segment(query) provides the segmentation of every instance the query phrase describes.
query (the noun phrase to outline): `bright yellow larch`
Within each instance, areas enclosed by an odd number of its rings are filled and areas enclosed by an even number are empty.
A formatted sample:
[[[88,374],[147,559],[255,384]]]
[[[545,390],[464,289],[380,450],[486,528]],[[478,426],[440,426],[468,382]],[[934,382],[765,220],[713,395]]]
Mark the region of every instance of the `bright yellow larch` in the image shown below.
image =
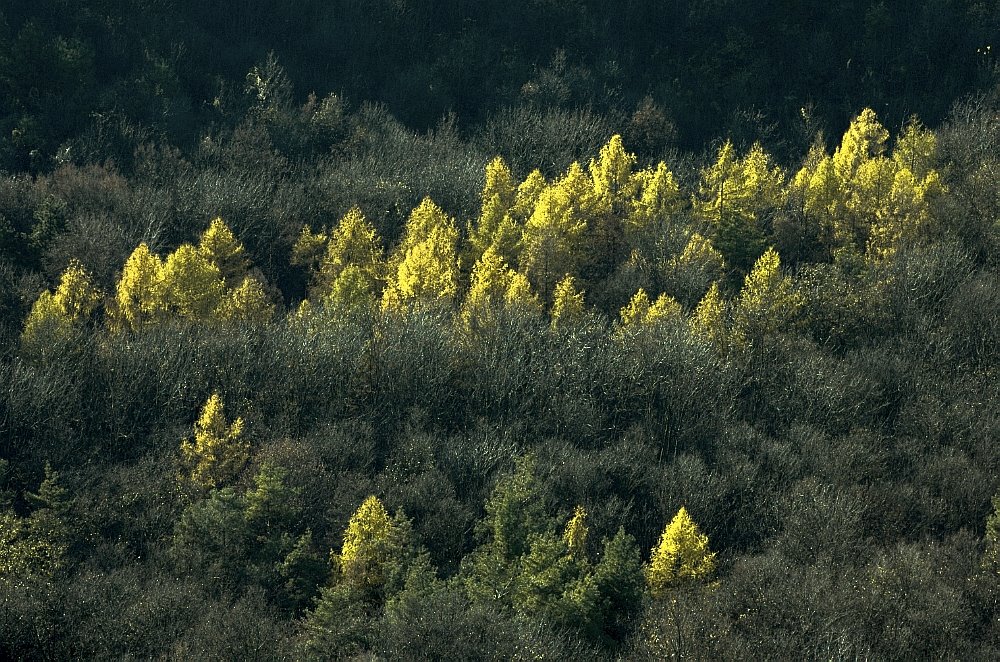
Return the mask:
[[[620,324],[623,329],[645,326],[652,326],[662,321],[673,318],[679,318],[681,313],[681,305],[669,295],[661,294],[653,303],[644,289],[640,288],[627,305],[620,310]]]
[[[245,276],[249,263],[244,247],[221,218],[217,217],[211,221],[209,226],[200,237],[198,248],[198,253],[216,266],[227,287],[232,287],[241,282]]]
[[[873,159],[879,158],[884,155],[889,135],[888,131],[882,126],[873,110],[866,107],[851,124],[843,137],[840,145],[835,151],[833,157],[833,163],[836,175],[842,181],[847,182],[853,180],[862,164]]]
[[[751,327],[760,332],[773,332],[783,328],[795,317],[802,304],[801,296],[795,292],[790,278],[781,272],[779,254],[771,247],[758,259],[750,273],[746,277],[736,305],[735,318],[744,329]]]
[[[226,293],[226,288],[218,267],[190,244],[183,244],[166,259],[162,272],[166,301],[170,311],[184,318],[196,321],[207,321],[212,320]]]
[[[664,162],[660,162],[655,170],[649,169],[640,171],[633,176],[638,194],[633,200],[626,227],[635,245],[635,238],[645,238],[650,230],[660,229],[669,218],[683,207],[684,201],[678,184],[673,174]]]
[[[382,298],[383,310],[400,310],[413,303],[422,302],[439,302],[448,303],[454,300],[458,290],[457,246],[458,233],[453,219],[449,217],[427,197],[411,214],[400,245],[390,262],[388,283]]]
[[[376,496],[368,496],[352,516],[344,533],[344,542],[338,559],[341,578],[348,583],[361,587],[377,587],[385,582],[385,567],[390,560],[386,555],[390,550],[393,531],[393,522],[381,501]]]
[[[521,223],[526,222],[533,212],[541,194],[547,187],[548,183],[540,170],[534,169],[517,188],[515,200],[511,213],[515,220]]]
[[[494,246],[489,246],[474,266],[472,274],[470,288],[462,305],[460,315],[463,325],[469,329],[489,324],[493,318],[494,310],[498,306],[536,313],[541,311],[541,305],[525,277],[509,268]]]
[[[578,163],[573,163],[564,176],[543,190],[533,211],[525,226],[521,242],[519,258],[519,269],[546,300],[550,296],[557,279],[566,273],[576,275],[585,258],[584,239],[588,220],[593,210],[594,200],[592,182]]]
[[[711,343],[720,349],[724,349],[727,345],[729,333],[728,333],[726,316],[728,307],[722,296],[717,282],[714,282],[696,307],[689,320],[689,326],[695,335]]]
[[[256,323],[260,323],[268,321],[273,317],[275,308],[260,281],[252,277],[246,277],[240,285],[226,293],[215,312],[214,318],[224,321],[238,321]]]
[[[151,323],[161,321],[167,313],[167,301],[163,273],[164,265],[159,256],[151,252],[147,244],[141,243],[126,260],[116,288],[115,306],[111,316],[112,325],[119,330],[130,329],[135,331]]]
[[[553,328],[558,328],[571,325],[583,319],[585,315],[584,294],[577,289],[576,282],[572,276],[567,274],[555,287],[551,312],[551,324]]]
[[[513,259],[521,231],[512,214],[518,197],[518,189],[508,167],[501,157],[497,157],[486,166],[486,181],[481,196],[482,204],[480,216],[474,225],[470,224],[468,233],[470,249],[467,258],[473,265],[488,247],[493,246],[505,260]]]
[[[589,530],[586,524],[587,513],[582,506],[577,505],[574,510],[574,514],[567,524],[563,536],[563,540],[572,557],[579,561],[584,561],[586,558],[586,547]]]
[[[314,233],[309,225],[305,225],[292,248],[291,259],[291,264],[297,266],[303,266],[316,269],[324,255],[329,237],[325,232]]]
[[[181,454],[188,471],[188,478],[195,485],[207,489],[217,487],[234,479],[244,467],[249,459],[249,442],[243,437],[244,423],[242,418],[238,418],[231,424],[227,422],[221,397],[218,393],[213,393],[205,404],[194,426],[194,439],[184,439],[181,445]]]
[[[710,550],[708,537],[703,533],[687,512],[686,508],[682,506],[676,515],[666,527],[657,545],[653,547],[649,564],[644,571],[650,593],[654,599],[662,598],[671,588],[688,585],[703,583],[710,579],[715,570],[715,553]]]
[[[44,291],[35,302],[26,320],[21,342],[27,346],[42,347],[51,340],[64,340],[72,334],[73,330],[81,327],[96,309],[100,302],[101,295],[79,261],[73,259],[61,276],[59,284],[54,292]]]
[[[315,279],[313,294],[318,300],[339,305],[355,304],[361,297],[366,301],[379,291],[383,277],[384,266],[382,242],[376,230],[359,208],[354,207],[341,219],[336,229],[331,233]],[[362,297],[361,292],[368,292]]]
[[[597,159],[592,159],[589,164],[589,171],[597,203],[603,212],[620,213],[635,194],[637,182],[633,176],[633,169],[636,163],[636,155],[627,152],[624,148],[621,136],[616,133],[600,151]]]

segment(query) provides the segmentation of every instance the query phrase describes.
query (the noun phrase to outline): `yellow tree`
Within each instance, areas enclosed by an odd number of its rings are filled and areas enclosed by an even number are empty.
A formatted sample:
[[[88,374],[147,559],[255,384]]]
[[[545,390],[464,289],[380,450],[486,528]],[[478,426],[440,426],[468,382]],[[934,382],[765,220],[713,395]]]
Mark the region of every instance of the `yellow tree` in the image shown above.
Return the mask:
[[[274,306],[264,289],[263,285],[257,279],[247,276],[239,286],[228,291],[217,307],[213,314],[215,319],[228,322],[236,321],[257,323],[269,321],[274,316]]]
[[[631,202],[631,209],[627,218],[626,233],[632,246],[641,246],[662,233],[668,220],[683,207],[684,202],[679,186],[672,173],[664,162],[660,162],[655,170],[647,169],[638,172],[633,178],[638,194]]]
[[[625,151],[620,135],[614,135],[600,151],[598,157],[590,161],[588,170],[592,184],[592,192],[589,196],[591,209],[584,245],[586,249],[589,277],[598,280],[610,274],[628,253],[625,232],[626,222],[639,181],[633,174],[637,156]]]
[[[232,287],[241,282],[245,276],[250,262],[247,257],[243,246],[222,219],[218,217],[211,221],[209,226],[200,237],[198,248],[199,254],[216,266],[227,287]]]
[[[519,270],[526,275],[545,300],[549,300],[557,280],[565,274],[577,275],[584,261],[584,238],[594,201],[592,181],[577,162],[573,162],[564,176],[543,190],[532,213],[525,226],[519,253]]]
[[[167,257],[162,271],[165,295],[168,308],[171,312],[184,318],[196,321],[210,320],[222,301],[226,291],[225,285],[218,267],[194,247],[189,244],[184,244]]]
[[[781,273],[779,254],[770,247],[757,261],[751,271],[746,277],[736,305],[734,315],[742,330],[757,333],[770,333],[781,329],[788,325],[795,317],[802,304],[800,296],[795,292],[790,278]]]
[[[328,304],[350,306],[360,302],[373,300],[380,288],[384,268],[382,242],[377,232],[358,207],[353,207],[341,220],[329,239],[315,279],[314,296]]]
[[[755,143],[743,158],[738,158],[731,142],[727,141],[721,148],[715,163],[702,171],[698,193],[693,198],[694,209],[712,228],[714,244],[726,258],[727,263],[745,272],[763,248],[763,222],[767,214],[783,205],[785,197],[785,172],[772,161],[759,143]]]
[[[194,427],[194,438],[182,440],[181,453],[191,483],[202,488],[214,488],[234,479],[244,467],[249,459],[249,443],[244,437],[244,423],[242,418],[238,418],[230,424],[225,417],[223,401],[218,393],[213,393],[203,407]]]
[[[540,170],[534,169],[518,187],[515,196],[515,200],[511,212],[514,219],[519,225],[523,225],[532,214],[542,193],[547,188],[548,183]]]
[[[641,287],[626,306],[620,310],[620,325],[622,329],[636,328],[653,326],[664,320],[680,318],[681,313],[681,305],[671,297],[662,293],[655,302],[651,302],[648,295]]]
[[[46,291],[41,294],[34,304],[26,320],[21,338],[23,346],[42,349],[53,341],[63,341],[68,339],[85,324],[100,303],[101,295],[80,263],[73,259],[61,276],[59,284],[54,292]]]
[[[532,313],[541,313],[541,304],[525,277],[509,268],[494,246],[490,245],[484,252],[473,268],[470,288],[461,307],[460,318],[467,329],[472,329],[491,324],[497,306]]]
[[[567,274],[555,287],[551,312],[551,322],[552,328],[557,328],[570,326],[582,320],[585,315],[584,294],[577,289],[575,278]]]
[[[563,536],[563,541],[571,556],[578,561],[586,561],[586,547],[589,530],[586,524],[587,513],[582,506],[577,505],[574,510],[574,514],[567,524]]]
[[[708,538],[691,518],[683,505],[676,515],[666,527],[657,545],[652,548],[650,561],[645,570],[647,585],[653,598],[662,598],[670,588],[706,582],[715,571],[715,553],[710,551]]]
[[[386,576],[386,565],[396,557],[392,550],[394,524],[381,501],[376,496],[368,496],[352,516],[344,533],[344,540],[341,552],[338,558],[341,579],[357,587],[377,588],[385,584]]]
[[[672,292],[684,306],[694,306],[705,293],[712,283],[724,276],[725,264],[723,256],[712,244],[710,240],[696,232],[691,234],[683,250],[669,259],[663,271],[663,275],[665,290]]]
[[[468,232],[470,249],[468,257],[470,263],[475,263],[491,245],[502,258],[508,262],[516,257],[516,246],[521,234],[520,224],[514,218],[513,211],[518,200],[518,188],[508,167],[501,157],[496,157],[486,166],[484,187],[481,196],[481,212],[475,225],[470,224]]]
[[[167,311],[166,293],[163,273],[164,265],[160,257],[150,251],[146,243],[141,243],[126,260],[116,288],[115,306],[112,317],[113,326],[120,330],[129,329],[135,331],[149,324],[162,320]]]
[[[696,307],[689,320],[689,326],[693,334],[711,343],[718,349],[724,351],[729,345],[729,335],[726,318],[728,310],[727,302],[723,299],[717,282],[711,285],[708,291]]]
[[[429,198],[425,198],[409,217],[402,241],[389,263],[389,276],[382,301],[383,310],[400,310],[416,302],[452,302],[457,294],[458,284],[457,247],[458,233],[454,221]]]

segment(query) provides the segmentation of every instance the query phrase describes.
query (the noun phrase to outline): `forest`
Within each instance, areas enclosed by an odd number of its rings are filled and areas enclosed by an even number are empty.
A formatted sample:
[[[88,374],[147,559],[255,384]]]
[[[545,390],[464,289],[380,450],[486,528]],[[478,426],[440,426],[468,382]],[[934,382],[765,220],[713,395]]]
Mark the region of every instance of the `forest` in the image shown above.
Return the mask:
[[[706,660],[753,659],[1000,659],[1000,115],[1000,1],[990,0],[792,2],[551,0],[248,2],[8,0],[0,10],[0,659]]]

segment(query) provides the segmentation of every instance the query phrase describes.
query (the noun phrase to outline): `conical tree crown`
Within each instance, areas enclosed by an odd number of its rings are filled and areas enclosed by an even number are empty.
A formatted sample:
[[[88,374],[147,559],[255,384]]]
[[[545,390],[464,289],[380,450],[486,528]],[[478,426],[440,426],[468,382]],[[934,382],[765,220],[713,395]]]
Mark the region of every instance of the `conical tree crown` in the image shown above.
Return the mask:
[[[165,314],[167,306],[163,276],[163,262],[156,254],[152,253],[146,243],[141,243],[126,260],[116,290],[115,322],[118,328],[136,330],[151,322],[158,320]]]
[[[589,530],[586,524],[587,513],[582,506],[576,505],[573,516],[567,524],[563,536],[563,540],[567,548],[572,556],[579,561],[586,559],[586,547]]]
[[[231,230],[221,218],[217,217],[211,221],[209,226],[200,237],[198,252],[218,269],[227,286],[232,286],[240,282],[245,275],[249,264],[243,245],[235,236]]]
[[[584,294],[577,289],[575,278],[567,274],[555,287],[551,312],[551,323],[553,328],[557,328],[571,325],[583,319],[585,315]]]
[[[96,309],[101,299],[101,295],[80,263],[74,259],[63,273],[59,284],[54,293],[49,291],[43,292],[35,302],[26,320],[21,342],[28,347],[44,348],[51,340],[64,340],[72,335],[73,330],[81,327]]]
[[[183,440],[181,447],[182,456],[189,469],[189,477],[192,483],[203,488],[214,488],[235,478],[249,459],[249,444],[243,437],[244,423],[242,418],[237,418],[231,425],[225,417],[223,401],[219,393],[213,393],[203,407],[194,427],[194,438]]]
[[[646,569],[647,585],[654,598],[662,597],[667,590],[672,587],[707,580],[715,570],[715,553],[710,551],[708,544],[708,538],[691,518],[685,508],[681,507],[677,514],[666,527],[657,545],[653,548],[649,565]]]
[[[380,500],[373,495],[366,498],[352,516],[344,533],[344,541],[339,560],[341,576],[347,583],[360,587],[376,588],[384,584],[386,564],[393,560],[394,523]]]

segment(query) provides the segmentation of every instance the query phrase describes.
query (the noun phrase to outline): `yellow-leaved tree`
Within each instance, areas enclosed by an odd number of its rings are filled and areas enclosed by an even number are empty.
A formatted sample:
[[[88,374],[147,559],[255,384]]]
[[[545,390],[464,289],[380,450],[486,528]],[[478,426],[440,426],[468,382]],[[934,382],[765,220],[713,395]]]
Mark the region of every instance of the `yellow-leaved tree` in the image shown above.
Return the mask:
[[[61,276],[59,284],[54,292],[44,291],[35,302],[26,320],[21,339],[22,345],[25,349],[43,351],[53,343],[63,342],[72,338],[75,333],[80,330],[97,308],[101,299],[101,294],[93,284],[90,277],[78,260],[73,259]]]
[[[682,506],[676,515],[665,528],[658,543],[653,547],[649,564],[644,568],[648,589],[654,599],[662,598],[671,588],[700,584],[710,579],[715,569],[715,553],[710,550],[708,538],[700,529],[687,512],[686,508]]]
[[[694,307],[711,285],[723,277],[725,269],[725,264],[722,254],[714,247],[709,239],[696,232],[692,233],[681,252],[672,256],[665,265],[662,276],[665,289],[673,294],[683,306]]]
[[[168,311],[163,273],[164,265],[160,257],[151,251],[144,241],[134,250],[125,263],[116,288],[115,304],[110,316],[112,325],[116,330],[128,330],[136,331],[149,324],[162,321]]]
[[[249,266],[249,261],[242,243],[238,240],[225,222],[217,216],[200,237],[198,251],[204,258],[216,266],[227,287],[231,288],[236,286],[244,280]]]
[[[702,171],[699,189],[692,202],[696,213],[708,223],[712,231],[712,242],[721,251],[729,265],[745,273],[763,249],[764,231],[763,224],[769,214],[784,204],[786,193],[784,184],[786,175],[759,143],[755,143],[746,155],[739,159],[732,143],[727,141],[720,149],[715,163]]]
[[[191,483],[201,488],[214,488],[233,480],[244,467],[249,459],[249,443],[244,437],[244,423],[242,418],[238,418],[230,424],[225,417],[223,401],[219,393],[213,393],[203,407],[194,427],[194,438],[182,440],[181,449],[182,458],[188,472],[187,477]]]
[[[633,176],[637,194],[632,200],[626,226],[626,235],[631,246],[635,247],[644,245],[655,239],[657,235],[664,234],[667,223],[683,207],[684,201],[680,188],[673,174],[664,162],[659,162],[655,169],[645,169],[638,172]]]
[[[457,241],[458,232],[454,221],[427,196],[411,213],[406,225],[402,240],[389,262],[387,283],[382,300],[382,309],[387,310],[402,310],[416,303],[442,303],[449,304],[455,299],[458,289]]]
[[[586,275],[594,281],[602,279],[614,271],[629,253],[626,237],[626,223],[639,182],[633,172],[637,157],[625,150],[620,135],[614,135],[600,151],[598,157],[590,161],[588,169],[593,190],[589,195],[589,218],[584,239]]]
[[[219,269],[214,262],[193,246],[189,244],[183,244],[166,258],[162,272],[163,282],[166,304],[171,313],[180,317],[195,321],[204,321],[212,319],[214,313],[222,301],[226,292],[226,288]]]
[[[552,328],[565,328],[581,321],[585,316],[584,293],[578,290],[575,279],[567,274],[555,287],[551,312],[551,322]]]
[[[730,335],[727,323],[728,305],[722,295],[717,282],[714,282],[693,312],[689,320],[689,327],[694,335],[710,343],[720,351],[724,352],[728,349],[730,342]]]
[[[663,321],[671,319],[679,319],[682,311],[679,303],[668,295],[662,294],[652,303],[645,290],[640,288],[625,307],[620,310],[620,328],[625,329],[633,329],[653,326]]]
[[[481,196],[481,212],[475,224],[470,224],[468,231],[469,250],[467,257],[469,265],[477,262],[487,249],[492,247],[496,253],[509,263],[516,257],[516,247],[522,234],[521,225],[516,219],[514,210],[518,200],[518,188],[508,166],[501,157],[496,157],[486,166],[484,187]],[[529,198],[537,197],[532,190],[533,185],[529,183],[526,190]]]
[[[577,505],[574,510],[574,514],[566,525],[563,536],[563,540],[571,556],[578,561],[585,561],[587,557],[587,540],[589,532],[586,522],[587,513],[582,506]]]
[[[353,207],[340,221],[337,228],[331,233],[315,279],[314,297],[325,304],[334,306],[351,307],[370,304],[381,289],[384,267],[382,242],[375,228],[358,207]]]
[[[736,303],[734,317],[742,332],[756,335],[773,332],[786,328],[795,318],[802,305],[802,300],[799,294],[795,291],[790,278],[782,273],[779,254],[770,247],[757,261],[750,273],[746,276],[744,284]]]
[[[470,288],[460,310],[460,318],[466,329],[471,330],[492,324],[498,308],[514,309],[533,314],[541,313],[541,304],[525,277],[511,269],[499,254],[495,246],[489,245],[475,265],[472,272]]]
[[[566,274],[577,275],[585,260],[585,232],[594,207],[594,198],[592,180],[578,163],[574,162],[560,179],[544,188],[524,229],[519,252],[519,271],[527,276],[529,280],[545,301],[550,301],[556,284]]]

